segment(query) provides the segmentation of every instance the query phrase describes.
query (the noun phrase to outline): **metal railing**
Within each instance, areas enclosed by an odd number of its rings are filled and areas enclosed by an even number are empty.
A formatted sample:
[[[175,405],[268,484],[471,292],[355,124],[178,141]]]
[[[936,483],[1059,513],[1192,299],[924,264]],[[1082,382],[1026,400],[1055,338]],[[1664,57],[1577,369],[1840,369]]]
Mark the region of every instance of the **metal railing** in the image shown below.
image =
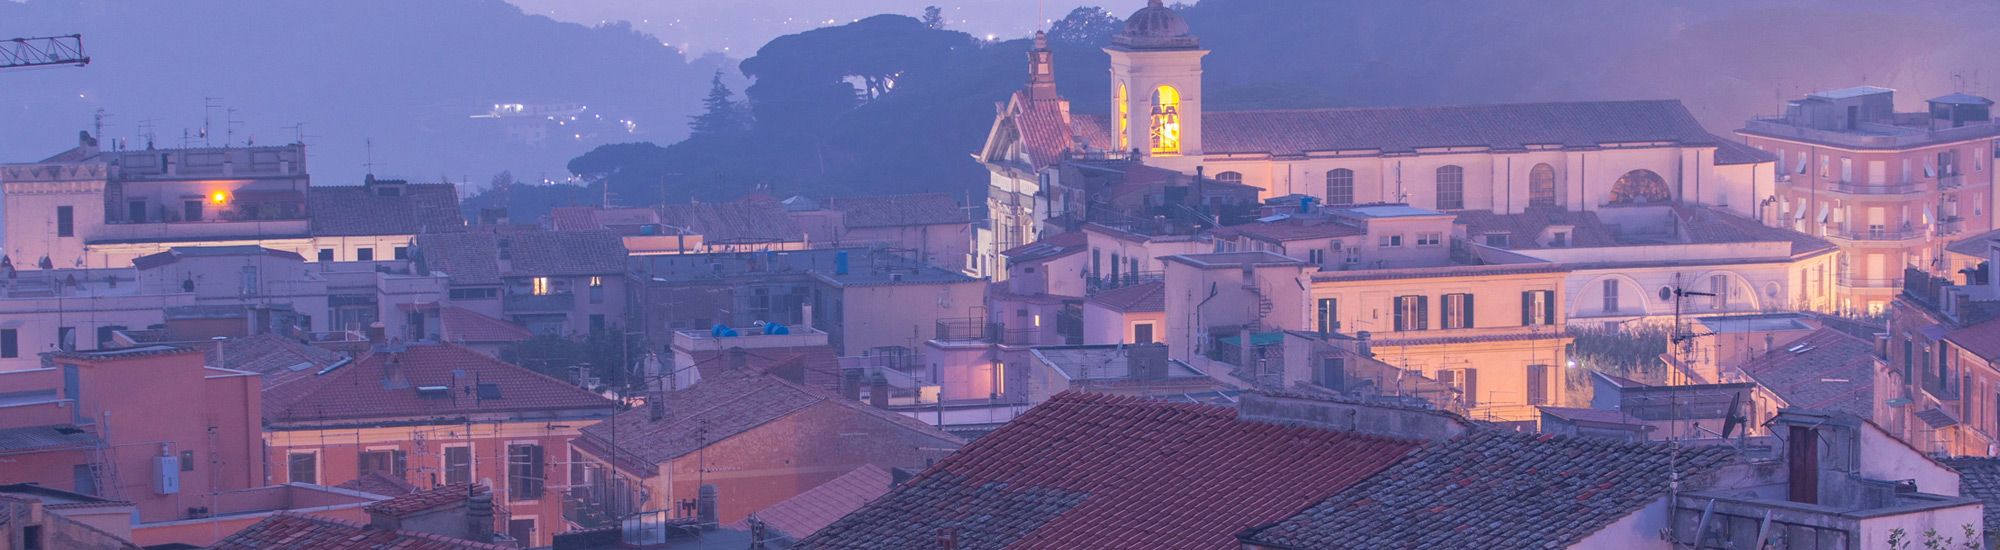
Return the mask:
[[[1915,181],[1898,184],[1874,184],[1844,181],[1832,181],[1828,183],[1828,189],[1834,192],[1855,195],[1892,195],[1922,193],[1928,190],[1925,182]]]
[[[567,292],[540,295],[526,294],[510,294],[503,296],[502,311],[516,312],[545,311],[566,311],[575,307],[575,297],[573,293]]]
[[[1959,188],[1965,185],[1965,174],[1949,174],[1947,175],[1942,175],[1937,178],[1937,189],[1941,191]]]
[[[1927,230],[1907,224],[1895,228],[1881,227],[1855,228],[1837,223],[1830,223],[1825,226],[1826,236],[1830,238],[1858,241],[1897,241],[1921,238],[1927,235]]]
[[[1850,288],[1901,288],[1903,279],[1897,278],[1857,278],[1843,275],[1837,278],[1838,286]]]
[[[1140,271],[1138,272],[1125,272],[1110,274],[1100,277],[1090,277],[1086,279],[1086,294],[1095,294],[1099,292],[1154,282],[1162,281],[1165,273],[1158,271]]]

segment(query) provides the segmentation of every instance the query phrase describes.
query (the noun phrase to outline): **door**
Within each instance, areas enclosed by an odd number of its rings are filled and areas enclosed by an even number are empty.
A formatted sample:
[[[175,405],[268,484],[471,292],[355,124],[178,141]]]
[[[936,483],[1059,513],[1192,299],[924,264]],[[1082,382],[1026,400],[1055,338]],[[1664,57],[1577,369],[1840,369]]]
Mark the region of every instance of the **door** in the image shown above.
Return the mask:
[[[202,221],[202,202],[198,200],[184,201],[183,221]]]

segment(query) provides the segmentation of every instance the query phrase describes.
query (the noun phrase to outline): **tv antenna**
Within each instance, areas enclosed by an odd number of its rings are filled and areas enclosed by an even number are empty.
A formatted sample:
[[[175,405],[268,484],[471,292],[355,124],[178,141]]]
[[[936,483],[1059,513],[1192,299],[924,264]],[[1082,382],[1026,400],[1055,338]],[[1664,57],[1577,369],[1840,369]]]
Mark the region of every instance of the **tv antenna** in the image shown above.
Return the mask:
[[[1716,333],[1710,332],[1696,334],[1683,324],[1683,302],[1686,297],[1695,296],[1713,297],[1718,294],[1686,290],[1681,284],[1681,275],[1677,273],[1675,277],[1675,285],[1672,289],[1672,294],[1674,301],[1674,331],[1671,337],[1671,342],[1675,356],[1676,367],[1685,370],[1686,366],[1686,354],[1687,350],[1695,339],[1712,336]]]
[[[212,116],[212,110],[221,106],[214,102],[223,98],[218,97],[204,97],[204,122],[199,131],[199,135],[204,141],[204,147],[209,147],[213,145],[210,139],[210,132]]]

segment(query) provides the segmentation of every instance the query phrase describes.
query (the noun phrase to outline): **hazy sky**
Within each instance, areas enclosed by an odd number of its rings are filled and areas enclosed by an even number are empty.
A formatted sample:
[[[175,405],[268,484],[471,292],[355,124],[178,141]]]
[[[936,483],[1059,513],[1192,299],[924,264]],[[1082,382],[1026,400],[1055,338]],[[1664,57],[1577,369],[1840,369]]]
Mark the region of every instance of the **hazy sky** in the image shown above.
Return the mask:
[[[1121,17],[1144,6],[1146,0],[1104,0],[1080,2],[1073,0],[617,0],[509,0],[526,11],[562,21],[588,24],[624,20],[670,44],[688,49],[690,54],[718,51],[744,58],[774,37],[884,13],[919,16],[927,5],[943,7],[950,28],[979,36],[991,35],[1003,39],[1025,36],[1037,28],[1038,13],[1043,20],[1059,19],[1078,5],[1097,5]]]

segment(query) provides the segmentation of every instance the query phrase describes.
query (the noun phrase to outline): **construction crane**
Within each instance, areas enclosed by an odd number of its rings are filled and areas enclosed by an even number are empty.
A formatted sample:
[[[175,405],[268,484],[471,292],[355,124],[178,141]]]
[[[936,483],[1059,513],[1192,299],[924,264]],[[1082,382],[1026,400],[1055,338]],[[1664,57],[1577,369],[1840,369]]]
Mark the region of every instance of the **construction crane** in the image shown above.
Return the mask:
[[[80,33],[64,36],[25,38],[17,38],[9,40],[0,40],[0,69],[56,65],[68,65],[85,66],[92,60],[84,53]]]

